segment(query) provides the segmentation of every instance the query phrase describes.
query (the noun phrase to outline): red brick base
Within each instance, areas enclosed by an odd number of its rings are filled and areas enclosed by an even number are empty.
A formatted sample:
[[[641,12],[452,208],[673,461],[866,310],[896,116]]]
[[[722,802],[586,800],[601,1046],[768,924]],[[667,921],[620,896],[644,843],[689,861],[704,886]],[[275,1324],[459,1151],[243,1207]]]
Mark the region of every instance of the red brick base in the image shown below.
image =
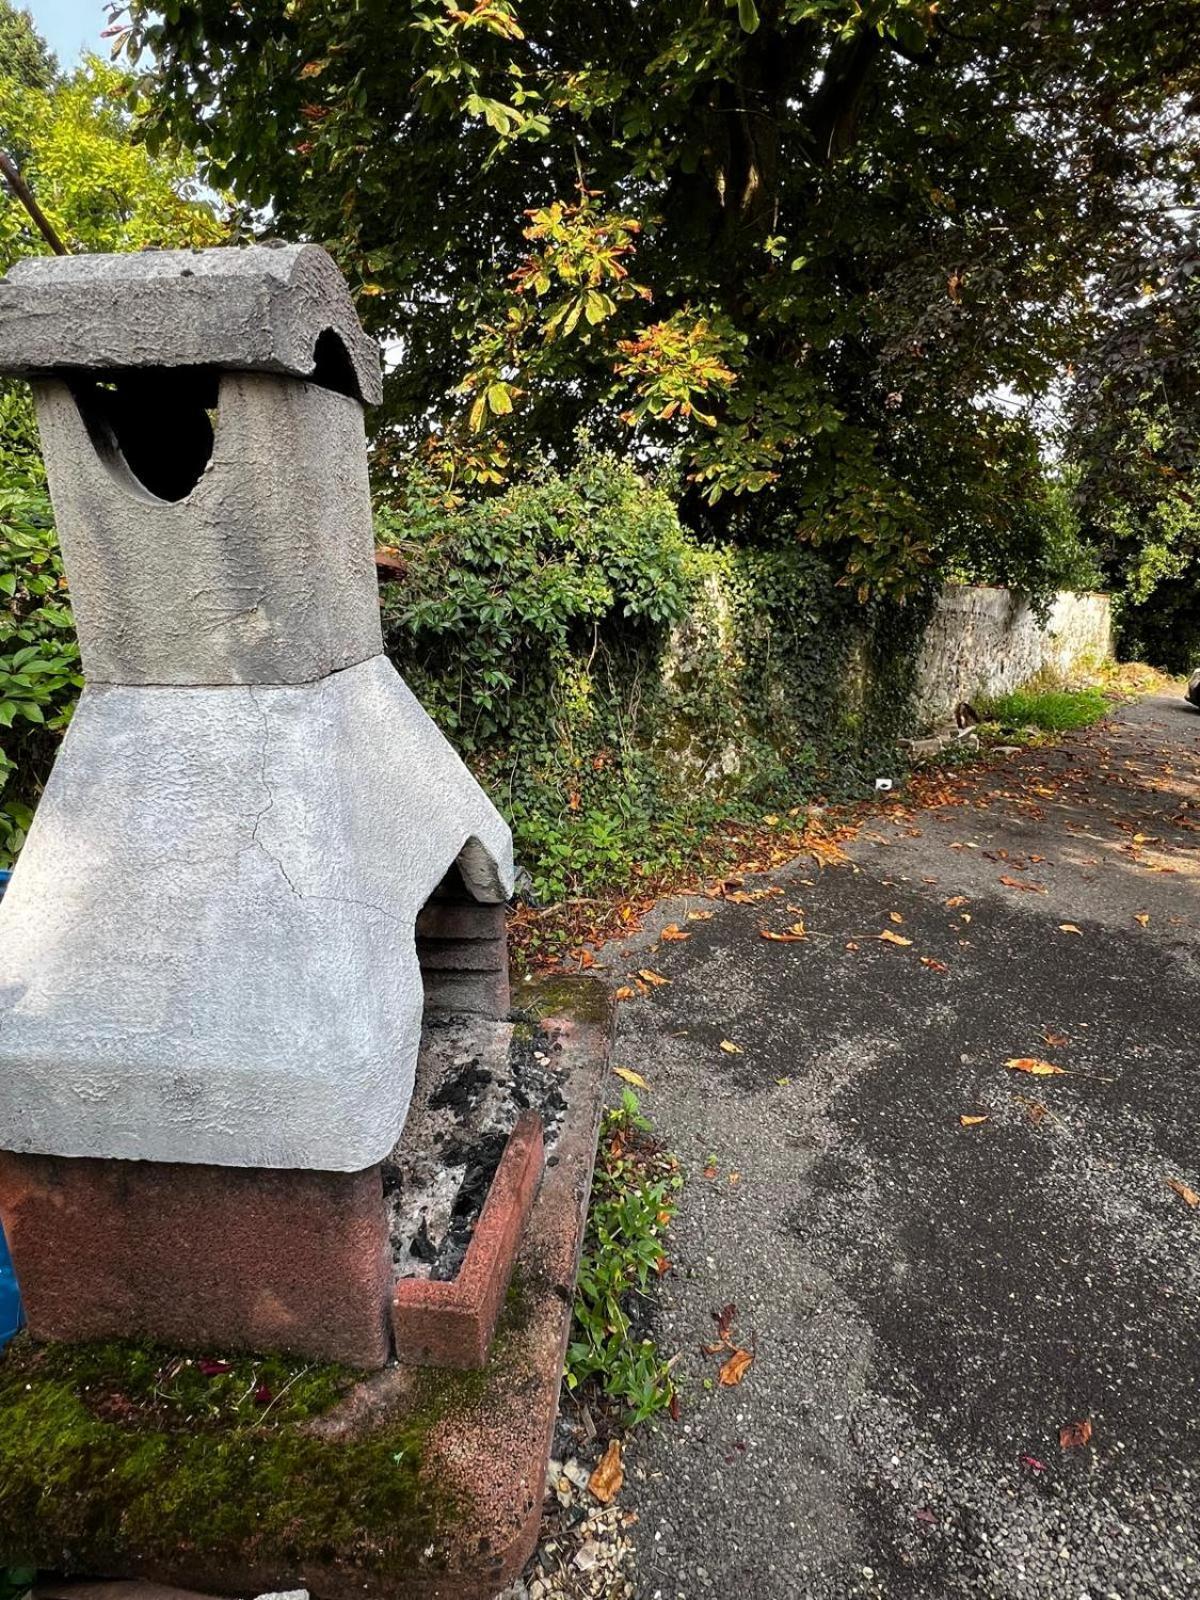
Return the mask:
[[[145,1337],[195,1351],[282,1350],[370,1369],[388,1360],[392,1271],[379,1168],[348,1174],[71,1158],[0,1152],[0,1209],[33,1338],[72,1341],[118,1337]]]

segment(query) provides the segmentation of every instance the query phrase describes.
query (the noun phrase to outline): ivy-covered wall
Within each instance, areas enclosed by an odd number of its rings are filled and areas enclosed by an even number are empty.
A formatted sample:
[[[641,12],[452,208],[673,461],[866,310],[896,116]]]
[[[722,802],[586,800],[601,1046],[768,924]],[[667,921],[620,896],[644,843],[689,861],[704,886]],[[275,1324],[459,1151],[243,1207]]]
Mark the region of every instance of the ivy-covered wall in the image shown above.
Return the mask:
[[[582,894],[686,865],[699,837],[727,819],[750,819],[819,795],[860,795],[895,761],[896,739],[911,730],[915,660],[928,610],[916,604],[861,606],[820,553],[791,542],[762,547],[703,545],[681,527],[671,498],[613,457],[591,451],[565,476],[550,471],[494,500],[455,508],[435,484],[417,477],[379,518],[381,536],[399,555],[402,578],[384,589],[385,634],[396,664],[475,769],[514,827],[519,855],[541,900]]]

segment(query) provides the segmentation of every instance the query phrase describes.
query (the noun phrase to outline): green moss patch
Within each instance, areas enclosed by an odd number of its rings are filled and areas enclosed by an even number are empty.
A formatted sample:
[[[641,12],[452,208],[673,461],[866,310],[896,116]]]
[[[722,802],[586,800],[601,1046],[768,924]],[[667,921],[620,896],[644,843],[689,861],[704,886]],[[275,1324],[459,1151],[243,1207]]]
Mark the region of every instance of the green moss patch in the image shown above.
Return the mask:
[[[421,1373],[402,1415],[391,1414],[359,1437],[320,1438],[304,1425],[333,1407],[355,1380],[345,1369],[272,1358],[205,1363],[141,1345],[117,1343],[74,1348],[37,1346],[19,1338],[0,1363],[0,1561],[97,1572],[220,1559],[223,1563],[267,1565],[284,1574],[298,1563],[367,1561],[381,1573],[405,1570],[417,1552],[457,1520],[458,1510],[423,1466],[428,1432],[454,1405],[477,1402],[480,1374]]]

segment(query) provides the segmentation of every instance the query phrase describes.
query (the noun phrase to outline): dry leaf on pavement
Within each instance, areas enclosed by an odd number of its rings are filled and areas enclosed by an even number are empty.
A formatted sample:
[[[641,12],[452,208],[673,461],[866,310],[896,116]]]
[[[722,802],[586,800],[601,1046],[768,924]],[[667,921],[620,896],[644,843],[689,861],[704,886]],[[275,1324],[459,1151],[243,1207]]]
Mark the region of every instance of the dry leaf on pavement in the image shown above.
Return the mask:
[[[1092,1427],[1089,1419],[1084,1419],[1078,1422],[1063,1427],[1060,1431],[1060,1447],[1064,1450],[1085,1446],[1089,1441],[1092,1435]]]
[[[959,1117],[960,1125],[967,1127],[976,1126],[987,1122],[989,1118],[988,1114],[978,1115],[970,1115],[964,1114]]]
[[[742,1047],[729,1040],[722,1040],[719,1047],[724,1053],[733,1055],[744,1053]]]
[[[953,909],[968,903],[968,897],[963,895],[956,895],[951,897],[944,902],[945,907],[949,909]]]
[[[911,946],[913,940],[893,932],[889,929],[885,929],[879,935],[879,939],[884,942],[903,947]]]
[[[1011,888],[1028,892],[1047,893],[1045,887],[1036,883],[1022,881],[1006,875],[1000,875],[999,882],[1003,885]]]
[[[624,985],[617,988],[615,992],[615,999],[618,1001],[623,1001],[631,999],[635,992],[633,988],[627,985]]]
[[[753,1362],[754,1357],[749,1351],[739,1348],[734,1351],[722,1366],[718,1375],[718,1381],[721,1386],[733,1386],[740,1383]]]
[[[891,921],[895,924],[902,924],[904,920],[903,916],[899,913],[895,911],[890,911],[888,914]]]
[[[671,923],[664,927],[659,934],[660,940],[664,942],[677,942],[690,939],[691,934],[680,929],[677,923]]]
[[[919,958],[922,965],[940,973],[946,973],[950,970],[947,965],[939,960],[927,956],[923,956]]]
[[[1069,1045],[1069,1039],[1066,1035],[1044,1028],[1042,1036],[1046,1043],[1052,1047],[1059,1048],[1065,1047]]]
[[[588,1490],[603,1505],[610,1505],[623,1486],[624,1476],[620,1440],[612,1439],[588,1481]]]
[[[1194,1208],[1200,1204],[1200,1195],[1181,1180],[1175,1178],[1171,1178],[1166,1180],[1169,1187],[1185,1201],[1188,1206]]]
[[[648,1089],[649,1085],[646,1079],[636,1071],[622,1066],[613,1065],[612,1069],[613,1073],[629,1084],[642,1089]]]
[[[638,976],[648,983],[656,987],[669,984],[671,980],[664,976],[650,969],[639,969]]]
[[[1010,1069],[1024,1072],[1035,1076],[1068,1075],[1067,1070],[1044,1060],[1036,1058],[1010,1058],[1005,1063],[1006,1067]]]
[[[1147,913],[1135,914],[1134,919],[1141,927],[1146,927],[1150,921],[1150,915]]]
[[[1066,933],[1082,936],[1082,930],[1077,926],[1071,923],[1059,924],[1059,931]]]
[[[778,932],[766,929],[760,929],[760,937],[769,941],[786,943],[795,942],[804,942],[806,935],[803,931],[797,932],[792,931],[784,932]]]

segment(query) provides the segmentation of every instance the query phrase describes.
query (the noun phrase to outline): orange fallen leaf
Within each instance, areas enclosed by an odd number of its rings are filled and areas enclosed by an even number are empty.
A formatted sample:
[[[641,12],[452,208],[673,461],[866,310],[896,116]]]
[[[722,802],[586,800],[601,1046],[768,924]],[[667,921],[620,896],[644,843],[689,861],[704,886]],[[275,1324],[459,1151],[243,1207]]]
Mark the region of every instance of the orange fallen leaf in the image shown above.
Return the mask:
[[[612,1439],[600,1461],[588,1480],[588,1490],[603,1505],[610,1505],[623,1486],[624,1476],[620,1440]]]
[[[646,1079],[636,1071],[622,1066],[614,1065],[612,1069],[613,1073],[624,1081],[636,1087],[648,1089],[649,1085]]]
[[[888,914],[891,921],[895,924],[902,924],[904,920],[903,916],[899,913],[895,911],[890,911]]]
[[[959,1116],[960,1125],[967,1127],[976,1126],[987,1122],[989,1118],[988,1114],[978,1115],[964,1115]]]
[[[735,1350],[721,1367],[717,1380],[721,1386],[734,1386],[740,1384],[753,1362],[754,1357],[749,1351],[740,1348]]]
[[[647,983],[656,987],[669,984],[671,980],[660,974],[650,969],[639,969],[638,976]]]
[[[919,958],[922,965],[940,973],[946,973],[950,970],[946,964],[934,958],[923,956]]]
[[[953,909],[968,903],[968,897],[961,895],[955,895],[948,899],[944,903],[946,908]]]
[[[1005,1064],[1009,1069],[1021,1071],[1036,1076],[1063,1075],[1069,1075],[1066,1070],[1047,1061],[1036,1058],[1009,1058]]]
[[[660,940],[664,942],[677,942],[690,939],[691,934],[680,929],[677,923],[671,923],[664,927],[659,934]]]
[[[708,1180],[714,1180],[718,1174],[718,1168],[715,1164],[710,1162],[703,1169],[703,1177]]]
[[[1082,929],[1071,923],[1059,924],[1059,931],[1066,933],[1082,936]]]
[[[847,941],[844,948],[849,951],[857,951],[860,947],[857,941]]]
[[[1181,1180],[1174,1178],[1168,1178],[1167,1183],[1168,1187],[1181,1197],[1189,1207],[1196,1208],[1200,1203],[1200,1195]]]
[[[713,917],[714,913],[710,911],[695,910],[687,912],[687,920],[692,921],[698,921],[709,920]]]
[[[1150,916],[1145,912],[1140,914],[1135,914],[1134,919],[1141,927],[1146,927],[1150,921]]]
[[[884,929],[879,936],[880,940],[897,946],[904,947],[911,946],[913,941],[906,937],[896,934],[889,929]]]
[[[766,929],[760,929],[760,936],[768,941],[788,943],[793,942],[802,942],[806,937],[805,933],[785,932],[778,932]]]
[[[735,1170],[730,1172],[728,1176],[728,1182],[730,1186],[736,1186],[741,1180],[741,1173]]]
[[[623,1001],[631,999],[635,992],[633,988],[627,985],[624,985],[617,988],[615,992],[615,999],[618,1001]]]
[[[1019,880],[1006,875],[1001,875],[999,881],[1002,885],[1027,892],[1046,893],[1045,887],[1039,884]]]
[[[1089,1419],[1084,1419],[1078,1422],[1063,1427],[1060,1431],[1060,1446],[1063,1450],[1082,1447],[1088,1443],[1092,1435],[1092,1427]]]
[[[729,1040],[721,1040],[719,1048],[724,1052],[731,1055],[744,1053],[742,1047]]]
[[[1045,1042],[1052,1047],[1057,1048],[1065,1047],[1069,1045],[1069,1041],[1068,1037],[1060,1033],[1045,1029],[1042,1035]]]

